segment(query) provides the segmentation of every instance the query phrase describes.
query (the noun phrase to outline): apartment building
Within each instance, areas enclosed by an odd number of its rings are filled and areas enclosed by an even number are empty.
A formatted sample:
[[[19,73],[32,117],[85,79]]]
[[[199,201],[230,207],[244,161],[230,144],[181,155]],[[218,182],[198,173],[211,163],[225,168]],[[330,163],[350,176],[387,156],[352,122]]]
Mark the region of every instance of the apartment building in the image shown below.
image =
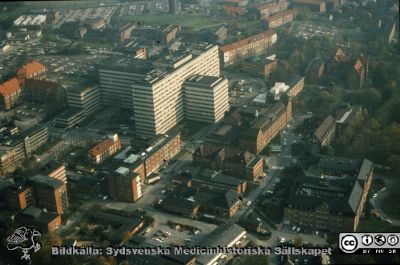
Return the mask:
[[[260,19],[265,19],[272,15],[276,13],[281,12],[287,9],[289,5],[288,1],[284,0],[275,0],[268,3],[262,4],[256,7],[255,10],[255,11],[257,15]]]
[[[60,180],[64,183],[67,184],[67,178],[65,165],[54,160],[52,160],[39,169],[39,173],[42,175],[44,175]]]
[[[40,63],[36,61],[33,61],[23,66],[17,70],[17,78],[22,85],[25,84],[26,80],[29,79],[44,79],[46,75],[47,70],[45,66]]]
[[[239,7],[243,7],[247,5],[248,4],[248,0],[226,0],[225,3],[232,6]]]
[[[184,119],[184,106],[183,89],[182,85],[187,78],[196,74],[219,77],[220,73],[218,53],[218,46],[212,45],[202,45],[197,49],[193,49],[188,53],[183,53],[173,56],[168,56],[155,63],[157,68],[147,73],[144,78],[131,84],[133,88],[134,108],[134,115],[136,134],[141,135],[150,135],[164,134]]]
[[[193,154],[193,165],[198,167],[209,168],[215,170],[220,170],[223,174],[248,179],[253,181],[264,173],[264,161],[262,157],[254,155],[247,151],[242,151],[227,147],[222,148],[215,144],[207,141],[196,149]]]
[[[246,150],[255,154],[259,154],[266,146],[288,123],[292,117],[292,106],[291,101],[285,104],[281,100],[265,108],[261,107],[254,107],[240,108],[231,112],[225,120],[225,124],[229,126],[240,126],[240,130],[238,133],[238,140],[239,146],[242,150]]]
[[[197,121],[209,123],[216,123],[223,119],[225,113],[229,108],[229,102],[228,81],[226,78],[210,76],[196,75],[186,80],[183,85],[184,91],[184,110],[186,119],[194,121]]]
[[[45,104],[47,105],[47,111],[53,113],[58,111],[65,107],[66,95],[65,89],[60,83],[48,80],[44,80],[28,79],[24,87],[23,91],[23,95],[27,100]]]
[[[150,143],[148,148],[140,154],[143,158],[144,164],[144,168],[146,177],[153,173],[158,172],[163,165],[168,161],[175,157],[181,150],[181,135],[179,131],[174,130],[167,133],[169,134],[156,136]]]
[[[114,157],[114,161],[119,161],[115,164],[128,168],[132,172],[139,175],[141,183],[146,183],[146,178],[150,176],[155,173],[158,173],[165,164],[176,156],[181,150],[181,136],[179,131],[174,130],[168,132],[164,135],[159,135],[152,139],[148,146],[145,150],[141,151],[137,154],[131,154],[126,157],[126,154],[123,154],[124,151],[121,152]],[[108,172],[110,173],[115,170],[114,165]]]
[[[268,30],[268,31],[246,38],[230,44],[226,45],[220,47],[221,60],[224,66],[231,65],[242,61],[243,59],[259,55],[266,52],[271,46],[277,42],[277,34],[272,30]]]
[[[231,190],[235,191],[240,194],[244,194],[247,188],[247,184],[246,180],[240,178],[228,176],[220,173],[220,172],[209,169],[195,168],[189,168],[183,173],[190,174],[192,182],[191,186],[197,188],[204,188],[212,190],[221,191],[226,191]]]
[[[314,12],[318,12],[322,13],[326,12],[326,5],[325,1],[321,0],[292,0],[291,5],[292,7],[297,8],[309,8],[310,10]]]
[[[18,103],[20,101],[21,93],[21,88],[17,78],[13,78],[1,84],[0,85],[0,99],[2,107],[5,110],[9,110],[14,107],[14,105]]]
[[[108,176],[108,180],[109,192],[111,198],[121,201],[130,202],[135,202],[142,197],[142,192],[141,181],[140,176],[136,173],[132,172],[129,168],[123,166],[119,166],[113,173]]]
[[[334,157],[321,157],[317,164],[310,167],[306,172],[306,176],[299,178],[295,182],[284,209],[284,224],[303,228],[316,230],[320,232],[355,232],[358,226],[360,217],[362,213],[371,183],[373,174],[373,163],[366,159],[350,159]]]
[[[329,114],[316,130],[314,133],[313,137],[315,142],[317,142],[320,147],[323,147],[330,144],[330,143],[333,139],[335,135],[336,127],[336,123],[334,118],[330,115]]]
[[[68,203],[67,190],[66,184],[60,180],[48,176],[42,175],[36,175],[32,177],[31,176],[30,181],[34,189],[36,202],[38,207],[47,209],[47,211],[52,212],[59,214],[63,214],[68,207]]]
[[[94,164],[99,164],[103,162],[104,160],[118,152],[121,148],[121,142],[117,134],[113,134],[115,135],[110,136],[106,139],[102,141],[89,150],[88,153],[89,160]]]
[[[295,18],[295,12],[293,9],[289,9],[287,10],[281,11],[272,15],[265,19],[267,28],[276,28],[281,26],[294,20]]]
[[[40,125],[36,125],[15,135],[9,140],[0,146],[0,171],[1,175],[11,172],[15,171],[26,159],[32,156],[32,153],[45,143],[47,142],[48,138],[48,131],[46,127]]]
[[[275,70],[277,66],[277,60],[275,59],[260,58],[256,57],[257,58],[247,59],[243,60],[242,65],[242,70],[246,73],[251,74],[249,75],[267,78],[270,76],[271,72]]]
[[[84,109],[76,108],[67,108],[56,116],[54,119],[54,126],[61,128],[72,128],[78,125],[86,119],[86,115]]]
[[[130,23],[128,23],[119,28],[118,33],[119,31],[119,39],[120,43],[124,43],[126,39],[127,39],[131,38],[133,30],[134,30],[134,24]]]
[[[100,87],[97,85],[92,86],[84,85],[81,85],[68,89],[67,94],[67,99],[69,107],[80,109],[84,110],[84,113],[86,117],[90,116],[96,113],[100,110],[101,106],[101,94]]]
[[[22,184],[14,184],[7,188],[5,193],[6,193],[5,197],[7,206],[11,209],[22,210],[32,205],[35,205],[35,198],[33,189],[31,186],[24,184],[20,183]]]
[[[106,60],[100,65],[98,70],[101,93],[102,104],[108,106],[117,106],[124,109],[134,110],[134,99],[132,93],[132,89],[131,85],[137,81],[144,78],[145,74],[153,69],[152,64],[145,60],[139,59],[120,58],[115,60],[112,59]]]

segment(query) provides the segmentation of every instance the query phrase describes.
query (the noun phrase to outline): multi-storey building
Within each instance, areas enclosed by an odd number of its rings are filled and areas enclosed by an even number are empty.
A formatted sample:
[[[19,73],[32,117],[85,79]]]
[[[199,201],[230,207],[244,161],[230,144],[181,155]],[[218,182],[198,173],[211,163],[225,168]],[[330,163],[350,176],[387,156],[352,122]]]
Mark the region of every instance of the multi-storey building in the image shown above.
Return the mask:
[[[366,159],[349,159],[334,157],[322,157],[319,161],[316,166],[313,166],[306,172],[306,176],[298,179],[292,188],[293,192],[289,196],[284,209],[284,224],[297,227],[316,230],[322,232],[356,232],[370,186],[373,174],[373,163]]]
[[[83,86],[75,87],[68,89],[67,94],[67,100],[70,107],[84,110],[85,116],[87,117],[94,114],[100,110],[101,106],[101,95],[99,85],[93,86]]]
[[[268,108],[264,108],[251,110],[251,109],[243,111],[238,110],[241,116],[247,116],[252,115],[253,117],[250,123],[250,127],[241,133],[239,139],[239,145],[242,150],[247,150],[253,153],[258,154],[264,149],[267,144],[271,142],[274,137],[288,124],[292,117],[292,105],[290,100],[286,105],[282,101],[278,101]]]
[[[39,173],[62,181],[63,183],[67,184],[67,177],[66,172],[65,165],[54,160],[52,160],[41,168],[39,169]]]
[[[1,84],[0,85],[0,105],[1,103],[3,109],[8,110],[12,108],[13,106],[19,102],[21,95],[21,88],[17,78],[13,78]]]
[[[52,115],[58,112],[63,109],[66,105],[66,94],[65,89],[60,83],[48,80],[44,80],[28,79],[25,84],[23,91],[23,97],[29,100],[40,103],[45,104],[45,107],[47,114]]]
[[[177,14],[179,11],[179,0],[168,0],[169,6],[169,13],[173,14]]]
[[[181,136],[179,131],[171,131],[167,134],[158,136],[154,138],[147,149],[140,154],[143,158],[144,162],[145,175],[148,176],[152,173],[158,172],[162,165],[176,156],[181,150]]]
[[[45,78],[47,70],[45,66],[40,63],[36,61],[33,61],[23,66],[17,70],[17,78],[22,85],[25,84],[26,80],[29,79],[41,79]]]
[[[48,131],[46,127],[40,125],[36,125],[14,136],[7,142],[0,146],[0,173],[3,175],[7,173],[12,172],[20,166],[27,158],[31,157],[33,152],[48,141]]]
[[[226,0],[225,2],[226,4],[231,5],[237,7],[242,7],[247,5],[248,4],[248,0]]]
[[[84,110],[79,108],[67,108],[56,116],[54,119],[54,121],[53,125],[60,128],[72,128],[78,125],[86,119],[86,115]]]
[[[177,155],[181,150],[181,139],[180,132],[173,130],[164,135],[160,135],[156,137],[151,141],[146,149],[142,151],[137,154],[131,154],[127,157],[121,154],[125,151],[123,151],[115,156],[113,160],[119,160],[121,161],[116,165],[120,166],[125,167],[130,169],[130,171],[140,176],[140,180],[142,183],[146,182],[146,178],[155,173],[158,173],[162,167]],[[107,172],[113,172],[115,168],[113,168]]]
[[[274,0],[269,3],[258,5],[260,6],[257,6],[255,11],[259,18],[261,19],[265,19],[274,14],[285,10],[287,9],[289,4],[288,1],[284,0]]]
[[[130,59],[122,58],[117,60],[107,60],[99,66],[99,77],[102,102],[103,105],[112,106],[117,106],[121,108],[133,110],[134,106],[134,99],[132,93],[132,89],[131,85],[136,81],[144,78],[144,75],[153,68],[151,64],[145,60],[139,59]]]
[[[292,21],[295,19],[295,11],[291,9],[287,10],[285,10],[274,14],[265,19],[267,27],[270,28],[276,28]]]
[[[252,58],[254,59],[247,59],[243,60],[242,65],[242,70],[247,73],[251,75],[256,76],[264,77],[266,78],[270,76],[271,72],[275,70],[277,66],[277,61],[278,60],[274,59]]]
[[[183,84],[184,90],[184,108],[186,119],[196,121],[211,123],[216,123],[223,119],[225,113],[229,108],[228,80],[224,78],[220,77],[196,75],[191,77]]]
[[[103,162],[103,161],[117,152],[121,149],[121,142],[117,134],[115,134],[102,141],[88,151],[88,156],[90,161],[94,164],[99,164]]]
[[[32,205],[35,205],[35,200],[33,188],[25,184],[14,184],[6,189],[6,200],[7,206],[11,209],[23,210],[24,209]]]
[[[336,128],[336,123],[334,118],[330,115],[329,114],[316,130],[314,133],[313,137],[320,147],[323,147],[330,144],[329,143],[333,140],[335,134]]]
[[[68,203],[67,190],[66,184],[60,180],[48,176],[42,175],[36,175],[30,179],[35,192],[35,197],[38,207],[47,209],[50,212],[54,212],[58,214],[63,214],[68,207]]]
[[[268,30],[268,31],[246,38],[230,44],[225,45],[220,47],[221,59],[224,65],[225,66],[233,64],[240,62],[244,59],[250,57],[259,55],[267,51],[277,40],[277,34],[272,30]]]
[[[119,39],[120,43],[124,43],[125,40],[131,38],[132,33],[134,29],[134,24],[130,23],[128,23],[124,25],[118,30],[119,34]]]
[[[132,172],[128,167],[119,166],[113,173],[108,176],[109,191],[111,198],[122,201],[129,202],[134,202],[141,198],[142,194],[141,180],[139,174]]]
[[[210,45],[203,45],[199,50],[192,50],[191,53],[184,53],[177,57],[173,57],[169,56],[155,63],[157,68],[147,73],[144,78],[131,84],[133,88],[134,108],[134,114],[136,133],[140,135],[153,135],[162,134],[173,128],[178,122],[182,121],[184,117],[183,102],[183,90],[182,85],[187,78],[196,74],[212,76],[220,76],[218,52],[218,46]]]
[[[227,175],[234,176],[254,180],[264,173],[264,161],[262,157],[253,155],[247,151],[243,152],[230,148],[223,148],[219,147],[213,143],[205,143],[196,149],[193,155],[193,165],[201,167],[210,168],[216,170],[221,170],[221,172]]]
[[[325,1],[321,0],[292,0],[291,5],[292,7],[297,8],[309,8],[310,10],[314,12],[318,12],[322,13],[326,12],[326,5]]]

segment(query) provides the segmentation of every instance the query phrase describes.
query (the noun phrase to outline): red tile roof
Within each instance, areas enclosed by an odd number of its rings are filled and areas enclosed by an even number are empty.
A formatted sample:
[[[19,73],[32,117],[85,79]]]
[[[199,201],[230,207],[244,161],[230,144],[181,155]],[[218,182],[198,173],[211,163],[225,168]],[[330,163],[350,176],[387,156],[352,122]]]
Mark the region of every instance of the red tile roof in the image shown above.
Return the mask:
[[[25,77],[27,77],[35,73],[40,72],[46,69],[45,66],[40,63],[36,61],[32,61],[32,62],[25,65],[20,68],[17,73],[22,75]]]
[[[268,30],[268,31],[261,33],[233,43],[220,47],[220,48],[222,52],[226,52],[237,49],[241,47],[245,46],[254,41],[258,39],[264,38],[276,34],[275,31],[271,30]]]
[[[16,92],[16,91],[20,90],[20,85],[17,79],[18,78],[13,78],[1,84],[0,85],[0,94],[4,96],[11,94],[12,92]]]

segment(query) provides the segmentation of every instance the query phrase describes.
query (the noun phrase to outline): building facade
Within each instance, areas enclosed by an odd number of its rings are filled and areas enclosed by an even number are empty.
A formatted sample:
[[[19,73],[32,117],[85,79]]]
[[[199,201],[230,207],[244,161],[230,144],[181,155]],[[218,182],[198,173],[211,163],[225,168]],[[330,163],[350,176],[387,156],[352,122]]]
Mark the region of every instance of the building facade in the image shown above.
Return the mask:
[[[16,104],[20,102],[21,92],[21,88],[17,78],[13,78],[1,84],[0,85],[0,99],[2,107],[5,110],[10,110]]]
[[[218,52],[218,46],[209,45],[201,48],[197,53],[184,55],[175,59],[159,62],[158,66],[162,68],[167,67],[167,70],[163,70],[155,69],[146,74],[145,78],[130,85],[133,87],[134,109],[134,114],[136,133],[139,135],[151,135],[164,134],[184,119],[184,102],[182,85],[187,78],[196,74],[212,76],[220,76]]]
[[[316,230],[322,232],[356,232],[371,183],[373,174],[373,163],[366,159],[349,159],[330,157],[322,157],[317,165],[310,170],[306,177],[301,179],[295,186],[285,206],[284,213],[284,224],[304,228]]]
[[[108,179],[109,191],[111,198],[121,201],[130,202],[135,202],[142,197],[142,190],[140,176],[130,171],[130,169],[126,167],[121,166],[116,169],[113,173],[109,175]]]
[[[256,76],[267,78],[270,76],[271,72],[275,70],[277,66],[277,60],[264,59],[260,59],[259,58],[255,59],[249,59],[243,60],[242,65],[242,70],[247,73],[251,75]]]
[[[53,212],[59,214],[63,214],[68,207],[68,203],[67,188],[66,184],[60,180],[50,177],[42,175],[35,175],[34,177],[30,178],[30,180],[34,189],[35,193],[36,202],[38,207],[47,209],[49,212]]]
[[[100,110],[101,106],[101,94],[99,86],[95,85],[96,86],[85,86],[73,88],[68,89],[67,94],[67,100],[70,107],[79,109],[83,109],[86,117],[90,116],[96,113]]]
[[[103,162],[103,161],[116,153],[122,148],[120,139],[119,138],[117,134],[115,134],[102,141],[88,151],[88,156],[91,163],[95,164],[99,164]]]
[[[211,123],[216,123],[223,119],[225,113],[229,108],[228,80],[221,77],[217,77],[197,75],[191,77],[183,84],[184,92],[184,110],[186,119],[196,121]]]
[[[244,59],[250,57],[259,55],[267,51],[271,46],[277,42],[277,34],[272,30],[268,30],[268,31],[255,35],[245,39],[240,40],[236,42],[226,45],[220,47],[221,59],[224,66],[231,65],[240,62]]]
[[[295,18],[295,11],[291,9],[287,10],[285,10],[272,15],[265,19],[268,28],[276,28],[281,26],[294,20]]]

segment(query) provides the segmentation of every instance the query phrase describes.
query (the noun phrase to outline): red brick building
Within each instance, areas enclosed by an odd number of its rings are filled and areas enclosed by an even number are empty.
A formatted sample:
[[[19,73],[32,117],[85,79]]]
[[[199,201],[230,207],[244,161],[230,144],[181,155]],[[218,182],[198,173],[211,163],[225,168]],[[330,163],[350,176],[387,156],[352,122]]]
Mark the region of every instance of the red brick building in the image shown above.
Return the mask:
[[[15,104],[19,102],[21,95],[21,88],[17,78],[13,78],[1,84],[0,85],[0,92],[1,104],[3,109],[8,110],[12,108]]]
[[[68,207],[67,187],[65,183],[57,179],[42,175],[35,175],[34,177],[30,178],[35,194],[36,203],[38,207],[47,209],[47,211],[59,214],[63,214]]]
[[[47,70],[45,66],[40,63],[36,61],[33,61],[23,66],[17,70],[17,78],[22,85],[25,84],[26,80],[29,79],[44,79],[46,75]]]
[[[295,18],[295,11],[291,9],[287,9],[289,10],[282,11],[274,14],[265,19],[266,23],[266,26],[269,28],[276,28],[281,26],[294,20]]]
[[[120,139],[119,139],[117,134],[111,136],[99,143],[88,151],[88,156],[90,161],[94,164],[99,164],[103,162],[104,160],[113,155],[121,149],[121,144]]]
[[[224,66],[234,64],[240,62],[244,59],[250,57],[259,55],[267,51],[272,45],[276,43],[277,39],[277,34],[272,30],[268,30],[268,31],[246,38],[230,44],[225,45],[220,47],[221,60]]]
[[[6,200],[7,206],[11,209],[23,210],[24,209],[32,205],[35,205],[35,200],[33,188],[31,186],[15,184],[6,189]]]

